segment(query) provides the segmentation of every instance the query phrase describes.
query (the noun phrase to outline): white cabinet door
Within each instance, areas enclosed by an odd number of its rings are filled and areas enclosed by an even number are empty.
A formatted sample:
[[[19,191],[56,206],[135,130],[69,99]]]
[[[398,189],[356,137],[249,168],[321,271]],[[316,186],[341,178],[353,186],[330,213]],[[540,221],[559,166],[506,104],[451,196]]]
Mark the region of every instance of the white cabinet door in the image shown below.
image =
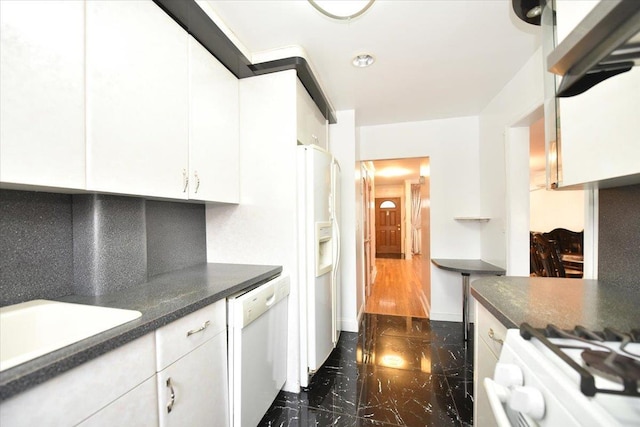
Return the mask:
[[[577,96],[559,99],[561,158],[561,186],[567,186],[595,182],[633,175],[640,174],[640,120],[638,120],[640,108],[640,68],[636,67],[630,71],[606,80]],[[560,43],[576,26],[599,2],[594,0],[557,0],[556,5],[557,33]],[[633,180],[628,182],[640,182],[640,175]]]
[[[186,182],[188,168],[188,34],[152,1],[94,1],[86,2],[87,172],[87,190],[182,199],[188,196]]]
[[[475,426],[495,425],[495,421],[483,383],[485,378],[493,378],[495,367],[497,362],[502,348],[502,344],[506,335],[506,327],[501,323],[479,303],[476,301],[475,305],[474,352],[474,423]]]
[[[309,94],[299,80],[296,80],[297,85],[296,89],[297,97],[297,117],[298,133],[297,137],[299,142],[305,145],[314,144],[328,150],[327,135],[327,127],[325,118],[321,113]]]
[[[195,200],[239,203],[239,87],[237,78],[220,63],[198,42],[190,36],[189,43],[189,162],[190,169],[189,184],[189,198]]]
[[[559,106],[560,121],[562,186],[586,183],[631,175],[640,173],[640,96],[640,68],[636,67],[630,71],[614,77],[595,86],[588,91],[575,97],[561,99]]]
[[[183,426],[197,427],[202,426],[222,426],[227,427],[229,422],[228,407],[228,391],[226,349],[226,333],[220,333],[157,374],[160,427]]]
[[[78,425],[82,427],[98,427],[125,426],[148,427],[154,427],[158,426],[157,392],[156,378],[154,376],[119,398],[86,420]]]
[[[478,340],[475,345],[476,357],[474,361],[474,426],[491,426],[496,424],[484,385],[484,378],[492,378],[493,376],[497,359],[483,340]]]
[[[84,3],[77,1],[48,1],[0,1],[0,115],[2,122],[0,126],[0,181],[7,183],[78,189],[85,187],[84,91]]]

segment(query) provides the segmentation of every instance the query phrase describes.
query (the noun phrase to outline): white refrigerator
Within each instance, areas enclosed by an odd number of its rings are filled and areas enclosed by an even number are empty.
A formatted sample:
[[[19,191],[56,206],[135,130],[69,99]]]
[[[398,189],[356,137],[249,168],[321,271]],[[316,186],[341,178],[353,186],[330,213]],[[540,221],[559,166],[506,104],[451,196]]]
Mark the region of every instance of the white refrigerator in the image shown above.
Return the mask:
[[[339,335],[339,279],[338,262],[340,250],[338,218],[336,214],[338,206],[339,170],[337,163],[330,153],[314,145],[298,146],[297,170],[298,182],[298,244],[299,250],[298,265],[300,311],[300,323],[301,387],[307,387],[311,376],[320,368],[336,345]]]

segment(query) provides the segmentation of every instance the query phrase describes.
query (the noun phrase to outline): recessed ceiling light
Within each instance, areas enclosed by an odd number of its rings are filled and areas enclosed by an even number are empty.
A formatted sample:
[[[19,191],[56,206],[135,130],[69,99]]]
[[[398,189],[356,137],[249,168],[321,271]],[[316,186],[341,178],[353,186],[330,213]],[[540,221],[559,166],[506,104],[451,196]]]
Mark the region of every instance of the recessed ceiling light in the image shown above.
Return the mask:
[[[355,57],[352,62],[353,65],[360,68],[364,68],[369,66],[373,64],[375,60],[373,56],[369,54],[360,54]]]

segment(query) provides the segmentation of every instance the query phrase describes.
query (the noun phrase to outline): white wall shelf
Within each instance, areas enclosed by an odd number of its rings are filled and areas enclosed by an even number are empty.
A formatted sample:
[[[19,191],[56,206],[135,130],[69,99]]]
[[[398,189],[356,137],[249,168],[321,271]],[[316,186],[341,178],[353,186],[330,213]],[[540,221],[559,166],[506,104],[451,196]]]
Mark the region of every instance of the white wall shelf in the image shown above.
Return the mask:
[[[454,220],[459,221],[468,221],[483,222],[487,222],[491,219],[489,217],[475,216],[458,216],[454,217]]]

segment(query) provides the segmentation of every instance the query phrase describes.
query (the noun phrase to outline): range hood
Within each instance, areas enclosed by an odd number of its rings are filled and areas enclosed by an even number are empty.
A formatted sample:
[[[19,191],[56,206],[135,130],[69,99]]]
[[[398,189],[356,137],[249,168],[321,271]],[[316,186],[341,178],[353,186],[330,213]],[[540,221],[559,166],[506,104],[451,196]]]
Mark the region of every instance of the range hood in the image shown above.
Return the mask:
[[[580,94],[606,79],[630,70],[635,66],[640,65],[640,0],[606,0],[598,3],[595,7],[578,25],[547,57],[547,67],[550,72],[563,76],[556,95],[558,97],[568,97]]]

